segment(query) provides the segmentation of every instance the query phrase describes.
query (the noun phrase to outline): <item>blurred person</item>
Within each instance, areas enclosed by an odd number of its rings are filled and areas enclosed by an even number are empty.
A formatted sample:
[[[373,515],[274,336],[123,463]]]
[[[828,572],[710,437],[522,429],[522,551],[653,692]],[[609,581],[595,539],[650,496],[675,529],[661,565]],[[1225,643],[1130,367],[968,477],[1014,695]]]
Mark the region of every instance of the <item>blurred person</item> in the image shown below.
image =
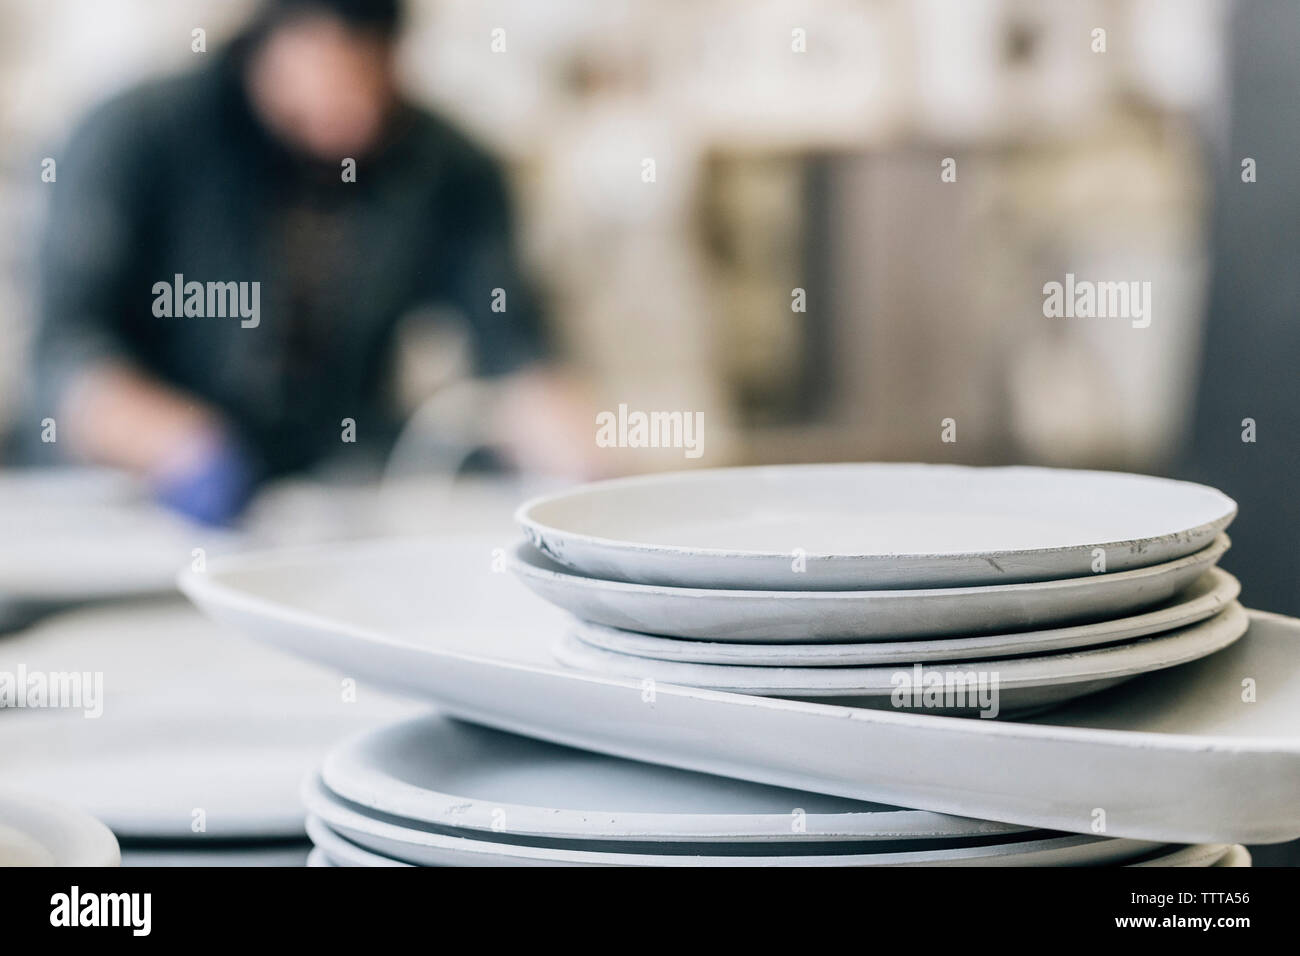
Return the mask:
[[[497,436],[517,464],[550,472],[582,470],[593,439],[575,392],[545,364],[549,352],[538,314],[512,251],[510,210],[502,174],[491,158],[444,122],[401,98],[394,77],[394,45],[400,26],[400,0],[269,0],[246,30],[207,64],[188,75],[151,82],[109,101],[83,122],[60,157],[40,275],[41,325],[36,340],[38,418],[54,415],[60,442],[84,459],[128,468],[147,477],[162,501],[204,522],[229,523],[264,479],[312,467],[341,449],[383,455],[399,428],[389,395],[394,334],[399,318],[431,305],[451,306],[464,318],[479,375],[507,376]],[[345,418],[355,422],[354,443],[345,443]]]

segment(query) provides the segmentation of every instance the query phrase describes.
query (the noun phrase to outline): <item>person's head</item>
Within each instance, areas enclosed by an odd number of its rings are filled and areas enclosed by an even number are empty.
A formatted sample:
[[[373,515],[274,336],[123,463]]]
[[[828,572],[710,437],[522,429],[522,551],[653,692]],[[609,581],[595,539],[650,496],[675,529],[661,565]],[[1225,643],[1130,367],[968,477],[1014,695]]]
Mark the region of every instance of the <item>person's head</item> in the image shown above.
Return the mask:
[[[295,149],[324,161],[363,154],[375,145],[395,97],[392,57],[395,38],[400,24],[400,0],[269,0],[248,36],[244,65],[246,86],[255,111],[272,132]]]

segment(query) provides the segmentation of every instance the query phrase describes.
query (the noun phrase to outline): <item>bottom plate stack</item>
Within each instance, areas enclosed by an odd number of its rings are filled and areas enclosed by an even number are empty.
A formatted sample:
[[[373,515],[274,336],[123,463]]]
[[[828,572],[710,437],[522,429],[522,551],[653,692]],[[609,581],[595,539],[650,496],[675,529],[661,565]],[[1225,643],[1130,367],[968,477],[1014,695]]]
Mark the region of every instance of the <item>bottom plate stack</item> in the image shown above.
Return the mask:
[[[1061,833],[848,800],[609,757],[429,715],[356,736],[335,748],[303,788],[315,866],[506,865],[738,866],[1250,866],[1245,848],[1226,844],[1173,845],[1149,841]]]

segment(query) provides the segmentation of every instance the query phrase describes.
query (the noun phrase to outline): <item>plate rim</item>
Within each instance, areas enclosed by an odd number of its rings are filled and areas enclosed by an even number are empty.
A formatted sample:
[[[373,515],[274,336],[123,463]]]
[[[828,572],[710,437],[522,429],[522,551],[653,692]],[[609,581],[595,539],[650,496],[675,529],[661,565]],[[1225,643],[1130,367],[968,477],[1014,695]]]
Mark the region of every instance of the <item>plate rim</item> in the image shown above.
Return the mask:
[[[312,853],[318,853],[333,866],[355,866],[414,867],[411,863],[382,855],[353,843],[332,829],[316,813],[308,812],[304,824],[304,829],[313,846]],[[336,862],[336,856],[330,853],[331,847],[335,854],[343,853],[353,855],[354,859],[362,862]]]
[[[331,830],[351,829],[372,837],[410,846],[512,857],[519,863],[550,863],[646,865],[671,865],[675,861],[695,866],[756,866],[768,865],[815,866],[829,857],[815,855],[769,855],[705,856],[632,853],[574,848],[553,848],[504,843],[467,836],[451,836],[379,820],[337,802],[317,777],[309,776],[303,783],[302,795],[309,814],[316,816]],[[829,858],[837,861],[864,861],[873,857],[894,857],[876,865],[940,864],[949,860],[984,859],[1021,854],[991,852],[982,855],[970,851],[989,850],[1004,844],[988,844],[974,847],[947,848],[928,851],[889,852],[878,854],[842,854]],[[1087,834],[1067,833],[1026,841],[1015,841],[1010,845],[1031,846],[1036,844],[1044,850],[1069,849],[1077,846],[1112,845],[1111,840],[1133,844],[1158,844],[1162,841],[1128,837],[1099,837]],[[918,858],[922,853],[947,855]],[[365,847],[371,854],[381,855],[374,848]],[[351,820],[361,825],[351,825],[339,820]],[[415,835],[416,839],[402,839],[405,834]],[[841,862],[841,866],[852,866],[854,862]]]
[[[1038,654],[1020,658],[939,662],[924,669],[945,669],[961,671],[994,671],[1000,673],[1002,668],[1031,672],[1034,665],[1046,666],[1047,662],[1091,664],[1101,669],[1077,671],[1065,679],[1037,676],[999,678],[999,688],[1022,689],[1056,686],[1144,674],[1194,661],[1227,647],[1239,640],[1249,628],[1249,617],[1238,601],[1232,601],[1218,614],[1180,628],[1123,643],[1079,650],[1072,653]],[[743,665],[690,664],[639,658],[585,645],[569,631],[556,642],[567,651],[576,643],[591,654],[646,662],[647,672],[639,678],[628,673],[588,671],[592,673],[660,681],[681,686],[696,686],[738,693],[826,696],[881,696],[892,691],[891,675],[913,671],[910,664],[867,667],[817,668],[812,667],[762,668]],[[676,681],[656,673],[679,667],[714,668],[727,673],[714,676],[734,678],[753,676],[755,683],[747,686],[737,680],[723,684],[700,681]],[[1107,663],[1134,659],[1162,661],[1158,666],[1137,671]],[[1157,652],[1186,644],[1199,649],[1171,660]],[[777,683],[778,676],[796,680],[801,675],[809,678],[811,683]],[[784,673],[744,674],[755,671]],[[843,683],[833,680],[831,676],[845,678]],[[858,678],[861,683],[849,684],[851,678]],[[563,656],[556,657],[570,667]],[[823,678],[820,684],[810,679]]]
[[[618,653],[659,661],[763,667],[798,666],[879,666],[837,660],[834,654],[808,654],[818,662],[784,664],[743,660],[747,653],[752,657],[788,655],[796,657],[802,653],[823,650],[845,651],[852,648],[888,649],[885,654],[923,654],[925,660],[944,661],[976,660],[981,658],[937,656],[941,652],[974,653],[986,646],[1008,646],[1016,638],[1037,638],[1038,643],[1071,639],[1064,636],[1124,624],[1123,630],[1104,632],[1101,636],[1062,645],[1081,648],[1143,637],[1206,620],[1240,597],[1241,584],[1233,574],[1216,565],[1206,570],[1198,582],[1212,577],[1210,590],[1189,600],[1112,619],[1079,624],[965,637],[941,637],[880,641],[787,643],[730,641],[651,634],[575,618],[570,624],[584,643],[594,643],[586,637],[588,632],[611,632],[621,638],[625,635],[637,640],[687,648],[733,648],[741,659],[726,661],[684,657],[658,657],[648,649],[643,653],[599,643],[593,645]],[[1167,620],[1174,611],[1193,608],[1178,616],[1173,624]],[[985,658],[990,660],[1015,655],[1014,650]],[[898,663],[913,662],[900,656]]]
[[[887,588],[848,590],[795,590],[697,587],[642,583],[595,577],[563,565],[557,569],[539,567],[518,556],[521,550],[530,549],[553,563],[560,564],[526,539],[517,540],[504,554],[507,567],[520,576],[571,584],[595,591],[619,591],[642,596],[653,594],[664,597],[727,600],[833,601],[976,597],[987,594],[1019,593],[1066,588],[1086,587],[1099,580],[1128,582],[1175,572],[1190,564],[1199,564],[1209,560],[1212,567],[1231,548],[1232,542],[1226,532],[1219,532],[1207,545],[1190,553],[1167,561],[1140,567],[1074,577],[995,584],[929,588]]]

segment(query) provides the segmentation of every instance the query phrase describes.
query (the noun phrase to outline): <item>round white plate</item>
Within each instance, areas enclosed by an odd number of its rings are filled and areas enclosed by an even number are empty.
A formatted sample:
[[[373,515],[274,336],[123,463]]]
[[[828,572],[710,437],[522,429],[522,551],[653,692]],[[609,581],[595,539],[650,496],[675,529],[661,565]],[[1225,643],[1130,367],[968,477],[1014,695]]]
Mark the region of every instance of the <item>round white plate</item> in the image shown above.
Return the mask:
[[[318,716],[265,711],[250,714],[239,711],[233,696],[224,715],[208,708],[194,715],[150,709],[127,714],[120,705],[97,720],[27,722],[32,744],[10,762],[12,777],[36,792],[76,795],[122,837],[183,840],[280,839],[302,835],[302,812],[295,795],[302,776],[317,764],[328,745],[329,730],[347,732],[344,719],[322,722]]]
[[[642,476],[595,483],[528,501],[515,516],[534,546],[559,562],[596,578],[685,587],[791,590],[946,587],[1020,582],[1083,576],[1092,568],[1095,548],[1104,550],[1109,569],[1119,571],[1177,559],[1206,546],[1234,518],[1237,504],[1217,490],[1201,485],[1131,474],[1032,468],[976,468],[947,465],[846,463],[718,469]]]
[[[691,640],[644,634],[578,620],[573,623],[572,632],[586,644],[625,655],[675,662],[770,667],[845,667],[928,661],[956,661],[1056,651],[1115,643],[1164,632],[1209,618],[1237,598],[1241,588],[1238,580],[1224,570],[1214,567],[1164,606],[1138,615],[1063,628],[964,638],[831,644],[811,643],[789,645]]]
[[[307,780],[303,797],[311,814],[346,839],[380,855],[417,865],[436,866],[585,866],[901,866],[984,866],[1017,865],[1040,866],[1096,865],[1115,863],[1152,850],[1158,845],[1151,842],[1072,835],[994,844],[919,851],[812,855],[798,853],[755,855],[747,853],[702,855],[595,851],[574,848],[574,844],[537,846],[451,836],[377,819],[345,806],[317,780]]]
[[[93,466],[57,465],[47,467],[43,466],[8,468],[0,470],[0,513],[7,514],[46,506],[60,509],[71,506],[95,504],[110,504],[144,500],[147,496],[147,488],[140,480],[123,471]]]
[[[957,635],[964,637],[1091,622],[1123,616],[1168,600],[1213,567],[1230,545],[1226,536],[1192,555],[1149,567],[1057,581],[919,590],[835,591],[768,591],[679,588],[601,580],[580,575],[558,565],[526,543],[520,542],[511,552],[509,566],[533,592],[584,620],[626,630],[672,637],[731,642],[793,643],[886,640]]]
[[[10,503],[0,509],[0,524],[5,530],[0,542],[0,592],[13,601],[60,603],[123,598],[172,592],[177,569],[191,564],[198,548],[209,558],[233,551],[241,541],[235,532],[196,525],[148,501],[72,501],[60,504],[47,500]]]
[[[0,867],[34,866],[117,867],[120,861],[118,844],[112,832],[102,823],[79,809],[42,797],[5,790],[0,792]]]
[[[353,737],[328,753],[321,771],[322,782],[333,793],[376,812],[432,825],[490,834],[503,829],[513,835],[553,839],[686,842],[761,842],[852,841],[974,837],[1021,832],[1022,827],[892,807],[767,786],[616,758],[536,740],[430,714]]]
[[[350,699],[338,674],[262,648],[213,623],[180,597],[114,603],[55,615],[18,634],[0,639],[0,670],[16,674],[20,663],[30,679],[51,674],[79,675],[87,693],[78,707],[9,708],[0,713],[0,774],[32,792],[77,802],[123,837],[207,842],[298,837],[304,832],[298,790],[302,778],[339,738],[419,710],[360,684]]]
[[[912,709],[892,702],[899,686],[925,687],[936,677],[946,687],[954,680],[983,681],[979,686],[997,692],[993,715],[1058,703],[1099,690],[1135,676],[1197,660],[1232,644],[1246,632],[1249,623],[1245,611],[1235,601],[1213,618],[1167,633],[1131,642],[1062,654],[945,664],[831,668],[755,667],[667,662],[620,654],[590,646],[570,634],[558,641],[554,652],[559,662],[578,670],[670,684],[762,696],[801,698],[831,698],[857,706],[884,709]],[[967,706],[922,708],[935,712],[965,713],[977,708]]]

